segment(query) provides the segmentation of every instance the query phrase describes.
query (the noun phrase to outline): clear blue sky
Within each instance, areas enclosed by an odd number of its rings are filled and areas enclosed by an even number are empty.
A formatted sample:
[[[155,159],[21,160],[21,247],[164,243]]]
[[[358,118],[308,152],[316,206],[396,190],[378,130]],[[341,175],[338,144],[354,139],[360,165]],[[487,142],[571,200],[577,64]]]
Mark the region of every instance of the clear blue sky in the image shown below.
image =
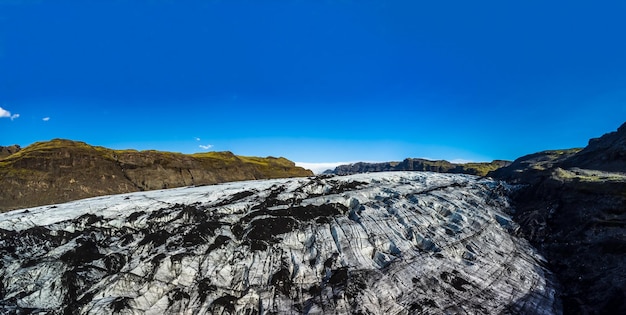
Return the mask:
[[[406,157],[418,157],[473,160],[510,159],[541,150],[585,146],[589,138],[614,130],[626,120],[626,2],[622,1],[369,1],[365,0],[181,1],[22,1],[0,1],[0,117],[0,145],[18,144],[25,146],[42,139],[67,138],[115,148],[157,149],[189,153],[206,150],[230,150],[241,155],[282,156],[301,162],[368,161],[400,160]]]

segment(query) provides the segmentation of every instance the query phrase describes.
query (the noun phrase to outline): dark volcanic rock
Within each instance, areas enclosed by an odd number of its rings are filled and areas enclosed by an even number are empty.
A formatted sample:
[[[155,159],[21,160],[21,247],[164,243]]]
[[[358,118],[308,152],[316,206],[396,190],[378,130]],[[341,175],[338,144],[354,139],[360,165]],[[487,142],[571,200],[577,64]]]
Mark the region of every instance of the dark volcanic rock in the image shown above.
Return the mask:
[[[488,173],[488,176],[516,184],[522,183],[525,184],[536,184],[550,176],[550,171],[556,168],[561,163],[574,155],[582,149],[566,149],[564,150],[549,150],[531,154],[518,158],[507,166],[495,170]]]
[[[520,225],[520,232],[544,253],[552,270],[561,282],[564,314],[626,314],[626,174],[626,123],[617,131],[592,140],[585,149],[547,151],[523,157],[515,161],[508,167],[492,172],[490,176],[519,184],[520,188],[512,196],[516,210],[514,218]]]
[[[570,158],[562,164],[562,167],[574,167],[612,172],[626,172],[626,123],[617,129],[617,131],[606,134],[599,138],[590,139],[588,146]]]
[[[510,161],[496,160],[489,163],[473,163],[457,164],[442,160],[433,161],[424,159],[414,158],[408,158],[400,162],[393,162],[371,163],[361,162],[345,165],[340,165],[333,170],[324,172],[326,174],[330,174],[345,175],[372,172],[399,171],[427,171],[443,173],[447,173],[466,174],[484,176],[489,172],[509,165]]]

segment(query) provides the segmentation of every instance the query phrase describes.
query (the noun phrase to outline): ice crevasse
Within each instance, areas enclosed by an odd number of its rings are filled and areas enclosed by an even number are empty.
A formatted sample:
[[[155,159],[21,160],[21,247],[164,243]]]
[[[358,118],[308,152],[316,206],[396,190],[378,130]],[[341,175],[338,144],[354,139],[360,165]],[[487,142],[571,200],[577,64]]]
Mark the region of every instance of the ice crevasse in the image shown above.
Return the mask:
[[[515,236],[516,225],[508,215],[507,185],[498,181],[466,175],[419,172],[381,173],[254,181],[97,197],[63,204],[11,211],[0,215],[0,313],[24,310],[47,313],[110,314],[483,314],[557,314],[561,313],[551,274],[545,269],[543,258],[523,239]]]

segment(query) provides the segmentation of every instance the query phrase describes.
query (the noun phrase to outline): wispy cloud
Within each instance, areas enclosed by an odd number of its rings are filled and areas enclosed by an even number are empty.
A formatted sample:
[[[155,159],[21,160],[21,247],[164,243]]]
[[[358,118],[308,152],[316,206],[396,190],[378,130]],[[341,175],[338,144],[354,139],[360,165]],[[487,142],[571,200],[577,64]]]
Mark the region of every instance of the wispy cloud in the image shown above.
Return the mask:
[[[9,117],[11,117],[11,113],[10,112],[6,110],[1,107],[0,108],[0,117],[4,118]]]
[[[197,141],[198,141],[202,140],[198,137],[193,138]]]
[[[200,148],[204,150],[207,150],[213,147],[213,145],[209,144],[207,145],[199,145]]]
[[[50,120],[50,117],[44,117],[42,120],[46,122]]]
[[[13,120],[20,117],[20,115],[18,114],[11,114],[11,112],[0,107],[0,118],[9,118],[12,120]]]
[[[454,159],[450,160],[451,163],[460,164],[464,164],[473,162],[477,162],[473,160],[464,159],[460,158],[458,159]]]

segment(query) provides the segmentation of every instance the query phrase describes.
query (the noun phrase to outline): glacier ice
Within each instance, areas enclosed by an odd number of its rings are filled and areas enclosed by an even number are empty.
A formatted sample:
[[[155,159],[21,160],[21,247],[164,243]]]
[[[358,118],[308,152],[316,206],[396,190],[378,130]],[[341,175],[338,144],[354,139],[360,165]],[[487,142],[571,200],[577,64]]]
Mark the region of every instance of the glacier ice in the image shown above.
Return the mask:
[[[396,172],[254,181],[126,194],[93,198],[63,204],[19,210],[0,214],[0,314],[25,310],[37,313],[122,314],[425,314],[559,314],[560,309],[554,285],[542,259],[525,240],[515,236],[515,225],[506,213],[509,207],[506,184],[474,176],[417,172]]]

